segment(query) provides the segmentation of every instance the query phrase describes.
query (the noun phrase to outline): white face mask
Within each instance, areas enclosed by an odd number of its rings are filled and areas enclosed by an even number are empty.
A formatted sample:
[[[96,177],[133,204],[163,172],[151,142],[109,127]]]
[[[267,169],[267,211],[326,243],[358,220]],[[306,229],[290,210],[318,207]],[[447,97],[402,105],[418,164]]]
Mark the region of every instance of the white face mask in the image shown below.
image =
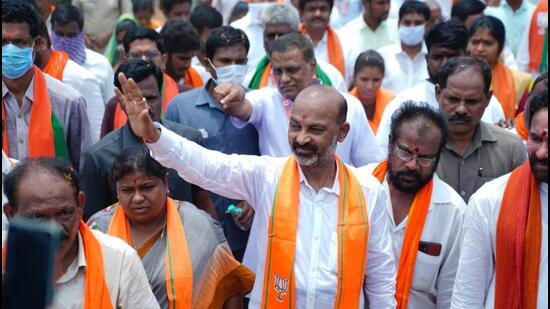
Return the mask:
[[[247,65],[242,65],[236,64],[220,67],[215,67],[209,59],[210,64],[214,69],[216,73],[216,78],[215,80],[218,85],[223,83],[227,83],[242,84],[246,75],[247,71]]]
[[[423,40],[423,39],[425,32],[425,25],[421,25],[417,26],[414,26],[410,27],[402,26],[398,28],[401,41],[404,45],[409,46],[414,46],[420,44]]]

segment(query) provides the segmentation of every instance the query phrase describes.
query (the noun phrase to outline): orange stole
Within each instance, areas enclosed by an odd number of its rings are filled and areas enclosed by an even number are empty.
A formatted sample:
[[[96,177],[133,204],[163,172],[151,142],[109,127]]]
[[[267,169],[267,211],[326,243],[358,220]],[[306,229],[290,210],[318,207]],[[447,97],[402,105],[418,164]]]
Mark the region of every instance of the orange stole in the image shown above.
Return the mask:
[[[47,63],[43,69],[43,72],[48,74],[58,80],[62,81],[63,72],[66,65],[69,59],[69,57],[67,53],[63,51],[52,50],[51,55]]]
[[[183,78],[184,78],[184,85],[194,88],[202,87],[203,83],[202,79],[197,71],[191,67],[189,67],[186,71],[186,72]]]
[[[501,104],[503,108],[506,119],[510,119],[515,117],[516,105],[517,103],[515,89],[515,82],[514,77],[511,70],[498,61],[492,71],[492,87],[493,93],[497,98]]]
[[[295,308],[295,289],[294,266],[299,200],[299,174],[298,165],[294,157],[289,157],[282,171],[275,195],[272,211],[270,216],[262,298],[261,308]],[[349,169],[343,165],[339,158],[336,158],[338,169],[338,179],[340,187],[340,194],[338,202],[338,221],[337,225],[338,239],[338,283],[334,308],[358,308],[365,272],[369,232],[369,225],[366,210],[366,202],[363,191],[358,181]]]
[[[263,88],[268,86],[269,78],[271,72],[272,66],[271,62],[269,62],[266,66],[263,73],[261,77],[260,84],[258,89]]]
[[[185,232],[177,208],[172,199],[167,197],[166,202],[166,229],[167,233],[165,259],[165,270],[167,295],[170,309],[191,308],[193,280],[192,267],[185,236]],[[118,237],[132,245],[131,233],[128,221],[122,208],[119,204],[115,211],[107,233],[112,236]]]
[[[393,93],[383,88],[379,88],[376,94],[375,105],[375,113],[373,119],[367,119],[370,126],[374,134],[376,134],[385,108],[390,101],[395,97]],[[350,92],[350,94],[361,100],[358,91],[355,86]]]
[[[179,90],[177,84],[171,77],[164,73],[163,73],[162,98],[162,114],[165,113],[168,105],[173,98],[179,94]],[[113,130],[117,129],[123,126],[127,122],[127,118],[126,114],[122,110],[120,105],[117,101],[114,117],[113,126]]]
[[[524,164],[514,170],[509,179],[503,196],[496,229],[496,258],[495,269],[496,273],[495,296],[495,309],[503,309],[536,308],[537,302],[541,244],[542,223],[541,218],[541,204],[539,186],[531,171],[528,160]]]
[[[79,231],[82,238],[86,263],[85,279],[84,286],[84,309],[94,309],[98,308],[105,309],[112,309],[113,307],[112,303],[111,303],[109,291],[105,280],[105,276],[101,246],[87,225],[80,219],[79,226]],[[7,246],[3,246],[2,251],[2,269],[5,269],[6,252]]]
[[[29,158],[33,158],[41,156],[50,156],[52,157],[56,155],[55,149],[54,136],[52,125],[52,111],[45,79],[43,74],[37,66],[34,66],[34,96],[35,100],[31,109],[30,122],[28,132],[28,154]],[[7,130],[7,125],[5,115],[5,104],[2,98],[2,120],[3,126],[2,143],[4,152],[9,156],[9,146]]]
[[[530,24],[529,35],[529,61],[528,70],[531,72],[540,72],[541,61],[543,54],[546,32],[539,33],[539,28],[537,20],[540,13],[548,13],[548,0],[541,0],[537,6],[531,18]]]
[[[527,127],[526,128],[525,118],[525,114],[526,113],[522,112],[516,116],[515,120],[516,130],[518,134],[523,140],[527,140],[529,135],[529,131]]]
[[[418,246],[429,208],[433,190],[433,179],[418,191],[409,210],[407,226],[403,241],[397,273],[397,284],[396,289],[397,309],[406,309],[408,303],[412,280],[414,273],[414,268],[418,251]],[[384,160],[373,170],[373,174],[382,184],[389,167],[388,161]]]
[[[338,69],[342,75],[342,76],[346,77],[345,67],[345,63],[341,45],[337,34],[331,26],[328,26],[327,30],[327,44],[328,62]],[[300,28],[300,32],[306,35],[308,34],[304,24],[301,24]]]

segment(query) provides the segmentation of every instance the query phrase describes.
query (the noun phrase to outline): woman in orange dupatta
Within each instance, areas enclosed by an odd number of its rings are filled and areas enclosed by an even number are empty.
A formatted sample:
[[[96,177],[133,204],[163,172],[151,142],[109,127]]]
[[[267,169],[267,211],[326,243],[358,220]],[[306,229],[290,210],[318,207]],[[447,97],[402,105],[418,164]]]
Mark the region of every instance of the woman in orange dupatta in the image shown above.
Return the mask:
[[[532,82],[531,75],[516,71],[509,68],[498,59],[504,47],[505,39],[505,31],[504,24],[497,18],[490,16],[482,16],[475,21],[469,31],[469,39],[467,48],[468,54],[484,61],[491,67],[491,72],[492,78],[491,87],[493,94],[501,104],[503,108],[506,120],[515,118],[518,105],[521,99],[528,91]]]
[[[376,133],[385,108],[394,97],[393,93],[380,87],[385,73],[385,68],[384,61],[380,54],[373,50],[367,50],[359,55],[356,61],[354,69],[354,77],[353,81],[355,86],[349,93],[358,98],[364,107],[369,124],[374,134]]]
[[[220,226],[209,216],[188,202],[174,201],[168,197],[167,169],[151,157],[146,147],[134,147],[125,150],[114,162],[111,172],[111,180],[116,186],[119,203],[95,214],[87,224],[93,228],[122,239],[135,248],[141,259],[154,294],[162,308],[170,309],[191,308],[241,308],[242,296],[251,291],[254,280],[254,274],[234,259]]]

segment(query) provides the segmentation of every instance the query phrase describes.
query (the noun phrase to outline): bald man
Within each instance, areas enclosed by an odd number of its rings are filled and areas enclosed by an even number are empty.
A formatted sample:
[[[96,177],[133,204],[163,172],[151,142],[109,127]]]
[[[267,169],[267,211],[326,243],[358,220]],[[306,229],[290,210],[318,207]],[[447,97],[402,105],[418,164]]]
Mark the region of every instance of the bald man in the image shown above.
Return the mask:
[[[343,96],[334,88],[318,85],[309,86],[297,96],[290,114],[288,141],[292,149],[292,155],[286,158],[228,155],[205,149],[175,134],[158,124],[153,123],[146,110],[145,102],[134,82],[119,76],[124,94],[117,90],[118,99],[125,106],[133,131],[145,141],[155,159],[165,166],[176,169],[183,178],[217,194],[239,200],[245,200],[257,211],[251,233],[256,235],[250,245],[255,247],[257,265],[248,265],[257,273],[249,307],[257,308],[281,303],[285,306],[328,308],[339,302],[343,308],[356,308],[364,306],[366,294],[371,308],[395,308],[395,273],[384,211],[386,197],[374,177],[364,177],[359,184],[352,169],[335,156],[336,144],[345,140],[350,127],[346,121],[347,105]]]

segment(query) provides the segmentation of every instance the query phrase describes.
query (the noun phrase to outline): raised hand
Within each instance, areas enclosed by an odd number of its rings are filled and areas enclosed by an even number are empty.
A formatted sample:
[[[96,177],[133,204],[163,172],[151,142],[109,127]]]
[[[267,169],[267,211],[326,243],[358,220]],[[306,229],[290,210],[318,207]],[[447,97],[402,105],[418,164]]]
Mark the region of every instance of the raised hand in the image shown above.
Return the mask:
[[[114,91],[120,104],[121,104],[127,115],[129,124],[132,130],[137,136],[150,143],[156,142],[160,137],[160,130],[154,126],[153,122],[149,114],[149,110],[147,106],[146,101],[136,83],[131,79],[126,78],[123,73],[119,73],[118,78],[120,82],[122,90],[115,87]]]

